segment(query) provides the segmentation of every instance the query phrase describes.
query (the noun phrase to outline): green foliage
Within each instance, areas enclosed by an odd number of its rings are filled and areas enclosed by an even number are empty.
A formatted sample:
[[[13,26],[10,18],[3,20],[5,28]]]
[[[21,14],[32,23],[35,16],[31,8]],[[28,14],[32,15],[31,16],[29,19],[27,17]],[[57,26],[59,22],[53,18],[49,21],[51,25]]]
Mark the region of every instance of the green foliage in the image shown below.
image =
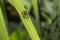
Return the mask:
[[[40,24],[40,20],[39,22],[40,17],[39,19],[39,13],[38,4],[38,0],[31,0],[31,2],[33,6],[34,11],[34,15],[37,21],[37,24],[41,25]]]
[[[15,7],[19,14],[22,21],[25,26],[25,27],[29,34],[32,40],[40,40],[40,39],[36,31],[36,29],[35,29],[33,24],[28,14],[28,17],[26,14],[24,17],[24,13],[23,15],[24,11],[26,11],[21,1],[21,0],[16,1],[18,0],[8,0],[10,4],[11,4]],[[27,16],[27,17],[26,18],[26,16]]]
[[[0,40],[9,40],[9,38],[6,27],[3,15],[1,9],[1,5],[0,7]]]
[[[25,31],[22,32],[18,30],[14,31],[10,37],[10,40],[26,40],[27,34],[27,32]]]
[[[0,6],[2,7],[0,8],[0,40],[9,40],[9,37],[10,37],[10,40],[60,40],[60,0],[0,0]],[[8,22],[8,20],[6,20],[7,18],[6,17],[9,17],[6,15],[7,11],[10,11],[11,12],[12,11],[12,9],[15,9],[13,10],[13,13],[15,13],[14,10],[16,10],[17,12],[16,14],[18,14],[21,20],[19,21],[19,23],[11,22],[11,24],[10,27],[9,26],[6,28],[6,24],[9,25],[9,23],[10,21]],[[7,3],[9,6],[8,10],[7,10]],[[7,23],[5,23],[6,21],[8,22],[8,24]],[[10,29],[10,27],[12,26],[12,28]],[[11,31],[9,31],[9,29],[10,29]],[[10,36],[7,35],[10,34]],[[6,1],[6,4],[5,4]],[[9,32],[9,33],[6,33]],[[4,19],[4,18],[6,18]],[[16,20],[14,19],[14,20]],[[13,27],[13,26],[15,26]],[[8,31],[7,30],[8,29]],[[1,31],[1,30],[3,30]],[[13,31],[13,30],[15,30]],[[10,13],[11,14],[11,13]],[[3,14],[3,15],[2,14]],[[18,25],[17,25],[18,24]],[[8,27],[9,27],[9,28]],[[14,28],[15,28],[15,29]],[[11,30],[12,29],[12,30]],[[12,31],[12,32],[11,32]],[[11,34],[10,33],[11,33]]]

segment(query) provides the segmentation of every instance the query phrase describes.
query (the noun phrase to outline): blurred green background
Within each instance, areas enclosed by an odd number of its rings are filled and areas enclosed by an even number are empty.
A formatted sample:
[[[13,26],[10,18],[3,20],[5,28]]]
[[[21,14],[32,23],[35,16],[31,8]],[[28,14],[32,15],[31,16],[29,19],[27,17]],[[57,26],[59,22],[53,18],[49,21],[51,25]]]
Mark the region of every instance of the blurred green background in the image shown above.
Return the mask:
[[[36,29],[41,40],[60,40],[60,0],[21,0],[25,8],[30,16],[31,19]],[[17,11],[11,4],[9,4],[7,0],[3,0],[4,2],[2,4],[3,7],[2,8],[3,12],[4,20],[6,20],[7,28],[6,26],[8,33],[8,34],[11,38],[11,40],[18,40],[16,39],[21,40],[31,40],[31,39],[27,31],[24,26],[24,25],[21,20]],[[18,1],[19,0],[17,0],[17,1]],[[31,26],[31,28],[32,28],[32,27]],[[33,31],[33,30],[32,29],[32,31]]]

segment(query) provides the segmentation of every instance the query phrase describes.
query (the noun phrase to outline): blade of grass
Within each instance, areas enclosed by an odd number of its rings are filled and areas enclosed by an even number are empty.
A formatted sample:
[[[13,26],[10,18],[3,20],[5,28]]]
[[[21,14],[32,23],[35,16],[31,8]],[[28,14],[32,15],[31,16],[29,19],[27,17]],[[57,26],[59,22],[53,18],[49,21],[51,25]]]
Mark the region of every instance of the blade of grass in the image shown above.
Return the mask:
[[[44,13],[42,13],[42,15],[46,20],[48,24],[51,24],[52,23],[52,19]]]
[[[38,0],[31,0],[31,1],[33,8],[34,15],[37,22],[37,30],[39,34],[41,34],[41,29],[40,20],[40,16],[38,6]],[[38,35],[40,36],[42,35]]]
[[[32,40],[40,40],[40,39],[34,26],[29,16],[28,15],[28,19],[25,15],[25,18],[22,12],[26,11],[21,1],[22,0],[8,0],[8,2],[14,6],[18,12],[22,21],[25,26],[25,27],[29,34]]]
[[[33,6],[34,14],[38,25],[40,26],[40,18],[39,13],[38,4],[38,0],[31,0],[31,2]]]
[[[7,14],[6,7],[6,0],[0,0],[1,9],[5,20],[6,26],[8,26],[8,22],[6,12]]]
[[[59,16],[60,14],[60,0],[57,1],[57,7],[58,5],[57,9],[58,7],[57,12]]]
[[[9,40],[8,34],[6,28],[6,26],[4,20],[1,9],[1,6],[0,9],[0,40]]]

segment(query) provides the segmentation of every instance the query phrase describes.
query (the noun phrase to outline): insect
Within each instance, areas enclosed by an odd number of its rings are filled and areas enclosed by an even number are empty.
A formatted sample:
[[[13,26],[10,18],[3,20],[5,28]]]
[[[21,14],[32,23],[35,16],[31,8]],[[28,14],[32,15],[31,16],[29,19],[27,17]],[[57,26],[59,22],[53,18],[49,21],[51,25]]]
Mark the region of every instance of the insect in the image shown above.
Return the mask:
[[[24,12],[24,17],[27,18],[29,17],[29,13],[25,11]]]

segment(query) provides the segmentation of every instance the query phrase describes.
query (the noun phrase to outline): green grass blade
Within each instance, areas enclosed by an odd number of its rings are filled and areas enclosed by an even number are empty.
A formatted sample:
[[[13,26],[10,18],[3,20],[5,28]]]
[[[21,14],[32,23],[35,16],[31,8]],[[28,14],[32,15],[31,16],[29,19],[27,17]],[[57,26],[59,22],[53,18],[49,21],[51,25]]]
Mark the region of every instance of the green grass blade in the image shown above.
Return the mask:
[[[4,20],[1,9],[1,6],[0,9],[0,40],[9,40],[8,34],[6,28],[6,26]]]
[[[37,23],[37,25],[38,23],[40,27],[40,18],[39,13],[38,4],[38,0],[31,0],[32,6],[33,4],[34,13]]]
[[[25,27],[29,34],[32,40],[40,40],[39,36],[38,35],[34,26],[29,16],[28,17],[28,18],[22,14],[24,13],[22,12],[26,11],[21,1],[22,0],[9,0],[7,1],[11,3],[9,4],[11,4],[15,7],[19,14],[22,21],[25,26]]]
[[[6,6],[6,0],[0,0],[1,9],[5,20],[6,26],[8,26],[7,14],[5,13],[7,13]]]
[[[44,13],[42,13],[42,15],[46,20],[48,24],[51,24],[52,23],[52,19]]]
[[[60,15],[60,0],[58,0],[57,3],[58,9],[57,10],[57,14]]]

